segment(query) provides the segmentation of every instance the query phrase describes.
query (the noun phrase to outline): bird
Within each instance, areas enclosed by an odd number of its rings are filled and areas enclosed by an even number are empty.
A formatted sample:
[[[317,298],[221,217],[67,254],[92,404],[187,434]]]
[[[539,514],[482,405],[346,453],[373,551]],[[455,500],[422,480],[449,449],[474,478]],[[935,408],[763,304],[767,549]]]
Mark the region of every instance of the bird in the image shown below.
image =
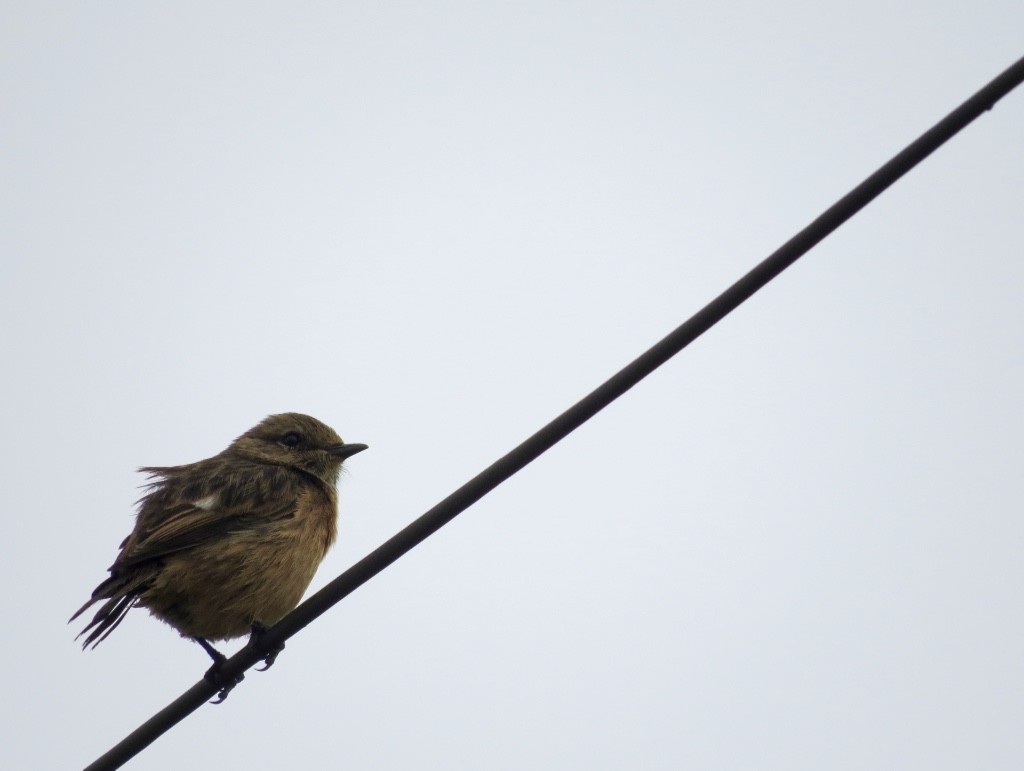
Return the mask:
[[[138,502],[134,529],[124,540],[106,578],[69,620],[69,624],[97,602],[104,602],[78,637],[86,636],[82,648],[95,647],[117,627],[131,608],[138,606],[202,646],[215,662],[206,678],[221,687],[221,701],[233,685],[218,678],[218,669],[227,660],[211,643],[250,634],[250,644],[298,604],[337,534],[337,481],[344,460],[368,448],[364,443],[345,443],[333,429],[315,418],[299,413],[272,414],[233,441],[222,453],[187,465],[140,467],[147,476],[146,492]],[[280,651],[280,647],[265,658],[267,669]]]

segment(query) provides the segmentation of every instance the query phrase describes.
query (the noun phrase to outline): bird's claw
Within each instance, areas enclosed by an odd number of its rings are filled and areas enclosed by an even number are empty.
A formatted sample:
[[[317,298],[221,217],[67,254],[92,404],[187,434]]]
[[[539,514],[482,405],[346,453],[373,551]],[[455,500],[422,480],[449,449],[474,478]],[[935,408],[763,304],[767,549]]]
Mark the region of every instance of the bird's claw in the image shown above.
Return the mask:
[[[244,679],[244,672],[230,678],[224,676],[223,669],[227,661],[226,657],[218,651],[205,639],[197,637],[195,639],[213,660],[213,664],[203,677],[218,689],[217,699],[210,703],[217,704],[222,703],[227,697],[231,690]],[[252,623],[252,631],[247,646],[251,648],[256,646],[262,636],[267,630],[266,626],[257,621]],[[273,665],[277,657],[285,646],[283,642],[278,646],[270,651],[263,660],[264,667],[257,667],[257,671],[265,671]]]
[[[263,660],[263,667],[256,667],[256,672],[265,672],[273,666],[273,661],[278,660],[278,656],[285,648],[285,644],[282,643],[281,647],[275,650],[270,651]]]
[[[195,641],[206,651],[213,661],[213,664],[203,677],[218,689],[217,699],[210,703],[217,704],[222,703],[227,697],[231,690],[244,679],[244,673],[240,673],[231,680],[224,676],[223,669],[228,657],[218,651],[204,638],[196,637]]]
[[[285,649],[285,643],[283,643],[271,650],[263,660],[264,666],[260,667],[256,667],[256,671],[266,671],[273,665],[277,657]],[[251,635],[247,645],[254,648],[262,636],[269,629],[260,622],[253,622]]]
[[[244,673],[240,673],[232,678],[225,678],[223,671],[223,661],[216,662],[205,674],[204,678],[215,687],[219,689],[217,695],[217,699],[209,702],[213,704],[222,703],[227,697],[232,689],[244,680]]]

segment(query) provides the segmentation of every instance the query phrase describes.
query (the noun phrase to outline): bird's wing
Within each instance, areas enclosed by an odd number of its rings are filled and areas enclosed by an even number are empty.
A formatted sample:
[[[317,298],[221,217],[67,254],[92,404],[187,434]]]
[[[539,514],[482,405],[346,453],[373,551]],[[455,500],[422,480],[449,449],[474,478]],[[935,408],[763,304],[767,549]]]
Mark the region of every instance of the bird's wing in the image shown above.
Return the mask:
[[[236,476],[212,473],[198,486],[194,477],[190,475],[187,486],[181,477],[170,475],[153,485],[152,492],[142,500],[136,528],[122,545],[122,550],[111,569],[117,571],[209,542],[227,533],[258,528],[294,515],[299,492],[304,480],[282,467],[266,466]],[[156,468],[157,475],[164,470]]]

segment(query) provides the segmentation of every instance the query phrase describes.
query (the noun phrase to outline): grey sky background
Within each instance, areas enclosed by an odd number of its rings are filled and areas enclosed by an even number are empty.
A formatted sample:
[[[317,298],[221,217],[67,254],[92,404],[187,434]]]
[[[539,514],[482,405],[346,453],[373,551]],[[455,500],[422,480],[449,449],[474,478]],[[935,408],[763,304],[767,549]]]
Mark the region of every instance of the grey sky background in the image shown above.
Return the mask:
[[[341,537],[313,583],[324,584],[679,324],[893,154],[1021,55],[1021,2],[858,2],[824,3],[7,3],[0,7],[2,331],[5,382],[0,500],[6,521],[3,767],[68,769],[85,765],[195,682],[209,664],[203,651],[138,610],[97,650],[82,654],[66,621],[100,580],[131,525],[142,465],[172,465],[210,456],[270,412],[307,411],[372,449],[351,461],[341,483]],[[1019,768],[1024,758],[1022,636],[1024,309],[1024,93],[1014,93],[680,357],[291,641],[272,671],[251,674],[222,706],[203,708],[138,757],[131,768],[602,769]]]

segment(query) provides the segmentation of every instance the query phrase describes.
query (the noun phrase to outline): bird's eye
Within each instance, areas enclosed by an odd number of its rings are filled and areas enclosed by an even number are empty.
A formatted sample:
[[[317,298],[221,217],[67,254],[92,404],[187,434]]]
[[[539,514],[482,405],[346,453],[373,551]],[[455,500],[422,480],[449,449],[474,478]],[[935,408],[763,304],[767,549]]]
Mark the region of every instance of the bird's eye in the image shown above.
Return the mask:
[[[294,432],[289,432],[282,437],[281,444],[287,447],[294,447],[300,444],[301,438],[299,434]]]

